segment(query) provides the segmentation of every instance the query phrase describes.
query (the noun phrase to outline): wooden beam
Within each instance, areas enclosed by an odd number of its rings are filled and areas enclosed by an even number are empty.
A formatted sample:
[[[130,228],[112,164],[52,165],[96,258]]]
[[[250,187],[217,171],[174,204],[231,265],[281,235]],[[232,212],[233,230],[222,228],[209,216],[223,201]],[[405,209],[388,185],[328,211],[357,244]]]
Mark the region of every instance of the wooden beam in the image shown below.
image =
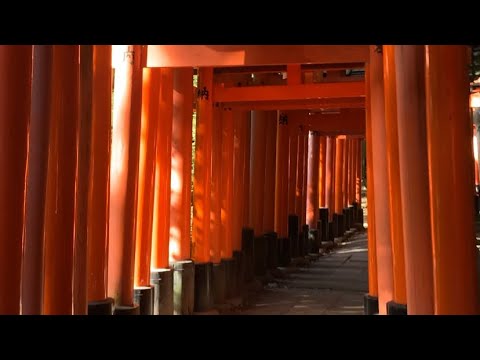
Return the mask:
[[[237,74],[268,73],[272,73],[287,72],[287,65],[265,65],[263,66],[255,66],[223,67],[219,67],[214,69],[214,75],[228,75],[232,74],[239,75]]]
[[[213,96],[215,102],[241,102],[272,101],[300,100],[311,99],[340,98],[360,97],[365,95],[365,86],[363,81],[355,82],[331,83],[306,84],[279,86],[263,86],[233,87],[227,88],[220,86],[215,86]]]
[[[264,65],[262,66],[250,66],[228,67],[219,67],[214,69],[214,75],[233,74],[241,74],[264,73],[287,72],[287,65]],[[363,69],[365,65],[363,62],[356,62],[352,63],[347,63],[325,64],[301,64],[301,71],[314,71],[319,70],[328,71],[335,70],[358,69]]]
[[[344,98],[320,99],[298,100],[274,101],[243,102],[233,102],[223,103],[223,107],[230,108],[236,111],[263,110],[309,110],[332,109],[357,108],[365,108],[365,97],[354,97],[352,98]]]
[[[286,111],[285,113],[288,117],[289,123],[295,123],[302,124],[312,131],[317,131],[322,134],[335,135],[358,135],[363,136],[365,132],[365,109],[343,109],[337,113],[324,114],[320,113],[314,113],[307,111]]]
[[[364,63],[368,58],[368,46],[364,45],[148,45],[148,54],[147,67],[191,67],[212,66],[216,67],[229,66],[279,65],[295,63],[302,64],[316,63],[321,64],[352,63]]]
[[[335,70],[358,69],[363,69],[366,65],[362,62],[351,62],[349,63],[345,63],[323,64],[303,64],[301,68],[302,68],[302,71],[308,71],[321,70],[328,71]]]

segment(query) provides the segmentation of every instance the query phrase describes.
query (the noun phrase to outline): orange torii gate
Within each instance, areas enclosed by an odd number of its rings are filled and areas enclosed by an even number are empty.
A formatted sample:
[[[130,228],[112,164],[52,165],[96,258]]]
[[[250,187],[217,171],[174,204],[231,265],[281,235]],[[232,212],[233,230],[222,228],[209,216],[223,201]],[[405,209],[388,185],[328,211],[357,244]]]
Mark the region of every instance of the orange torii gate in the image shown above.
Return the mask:
[[[367,170],[369,290],[364,302],[366,313],[395,314],[476,314],[478,307],[471,192],[475,185],[471,119],[468,114],[467,46],[269,45],[152,45],[104,46],[0,46],[0,69],[6,81],[0,93],[0,162],[6,170],[0,181],[0,209],[3,234],[0,238],[0,314],[62,314],[138,314],[188,313],[206,311],[238,293],[255,276],[262,279],[268,272],[318,250],[319,242],[343,241],[361,219],[361,142],[366,139]],[[192,116],[196,110],[196,137],[192,139]],[[448,82],[454,93],[444,92],[439,84]],[[346,69],[364,69],[364,73],[349,75]],[[199,75],[197,89],[193,87],[194,71]],[[192,170],[192,140],[196,143]]]

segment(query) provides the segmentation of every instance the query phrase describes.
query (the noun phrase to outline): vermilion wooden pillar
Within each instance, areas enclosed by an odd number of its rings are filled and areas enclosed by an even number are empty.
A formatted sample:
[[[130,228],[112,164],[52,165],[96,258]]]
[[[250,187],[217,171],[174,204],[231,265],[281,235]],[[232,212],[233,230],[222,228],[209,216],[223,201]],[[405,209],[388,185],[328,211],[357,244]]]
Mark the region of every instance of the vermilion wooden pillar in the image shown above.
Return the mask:
[[[288,85],[297,85],[302,83],[302,78],[301,65],[299,64],[288,64],[287,67],[287,81]]]
[[[78,139],[76,179],[76,183],[74,231],[73,268],[73,315],[86,315],[88,311],[87,306],[87,238],[88,190],[90,175],[90,160],[92,125],[92,109],[93,71],[94,67],[93,58],[93,54],[94,50],[93,45],[80,45],[80,60],[79,89],[80,95]]]
[[[245,129],[247,126],[247,122],[245,116],[246,112],[241,112],[233,111],[234,135],[234,151],[233,188],[233,213],[232,246],[234,251],[240,251],[242,247],[241,235],[242,233],[242,227],[248,225],[244,223],[245,189],[244,183],[245,179],[245,156],[246,136]]]
[[[288,235],[287,231],[288,223],[288,178],[289,174],[288,170],[289,160],[289,147],[288,119],[285,114],[281,113],[279,114],[276,138],[276,173],[275,196],[275,230],[278,234],[279,238],[286,238]]]
[[[309,134],[308,129],[305,129],[303,136],[304,149],[303,162],[303,182],[302,187],[301,210],[301,224],[306,224],[307,194],[307,181],[308,173],[307,175],[308,167],[308,155],[309,143],[308,138]]]
[[[25,182],[27,167],[28,134],[30,119],[31,91],[32,79],[32,46],[20,46],[2,45],[0,49],[0,76],[2,80],[0,87],[0,167],[2,171],[0,178],[0,227],[2,232],[0,238],[0,314],[8,314],[15,315],[20,313],[21,272],[22,256],[22,245],[24,214]],[[72,129],[74,133],[76,129],[75,123]],[[73,70],[73,76],[77,73]]]
[[[191,211],[190,207],[191,199],[192,144],[193,91],[193,68],[179,68],[174,70],[172,142],[171,167],[171,187],[170,210],[170,232],[169,259],[171,262],[189,259],[191,257],[190,234],[190,227]]]
[[[211,188],[210,211],[210,259],[215,265],[221,262],[221,242],[224,241],[221,237],[221,195],[222,163],[222,114],[223,110],[216,105],[213,110],[213,124],[211,136],[212,138],[212,154],[211,177]]]
[[[28,160],[25,207],[25,229],[23,251],[22,271],[21,308],[22,314],[31,315],[42,315],[43,306],[44,258],[44,221],[47,175],[50,119],[50,112],[52,101],[52,85],[53,45],[33,45],[33,73],[31,97],[30,126]],[[8,80],[4,77],[4,83],[7,84]],[[2,114],[2,120],[7,118]],[[1,133],[5,133],[2,127]],[[2,199],[6,198],[1,194]],[[27,50],[29,55],[31,50]],[[2,139],[0,144],[4,144]],[[2,154],[6,153],[2,149]]]
[[[264,201],[263,229],[263,233],[269,233],[275,231],[275,192],[276,170],[276,150],[277,128],[277,124],[278,118],[277,111],[269,111],[267,114],[266,138],[265,151],[265,170]]]
[[[344,138],[336,137],[335,156],[335,191],[334,189],[335,201],[334,210],[335,214],[342,215],[344,206],[343,198],[344,188],[343,190],[344,167],[344,157],[345,145],[346,139]]]
[[[327,145],[327,136],[320,136],[319,151],[319,178],[318,189],[319,207],[323,208],[327,207],[327,203],[326,181],[327,177],[326,172],[326,165],[327,161],[326,157]]]
[[[251,139],[250,170],[250,221],[253,226],[255,236],[262,236],[263,224],[264,196],[265,170],[265,152],[267,124],[267,113],[264,111],[252,111]]]
[[[67,46],[54,46],[53,53],[52,103],[46,204],[45,217],[45,271],[44,294],[44,314],[72,314],[73,308],[73,260],[74,238],[75,198],[76,166],[77,160],[77,144],[79,112],[79,46],[71,45]]]
[[[103,300],[107,297],[107,274],[109,239],[109,198],[111,144],[112,112],[112,67],[111,63],[112,55],[112,45],[95,45],[93,51],[93,61],[94,65],[92,91],[92,125],[90,161],[90,175],[88,192],[87,235],[87,293],[89,302]]]
[[[211,181],[211,174],[210,170],[211,164],[211,136],[213,116],[212,111],[212,104],[211,93],[207,97],[204,93],[204,95],[198,99],[196,130],[194,184],[194,203],[192,242],[192,257],[195,262],[205,263],[210,261],[210,237],[209,233],[210,223],[210,203]],[[213,68],[199,68],[199,85],[200,89],[204,87],[208,89],[212,89],[213,81]]]
[[[351,156],[350,157],[351,143],[351,138],[346,136],[344,144],[342,168],[342,188],[343,194],[342,198],[343,204],[343,209],[348,208],[349,202],[349,185],[350,175],[349,168]]]
[[[136,45],[127,45],[122,50],[124,54],[123,60],[115,69],[111,160],[110,177],[109,253],[108,270],[108,296],[114,298],[117,305],[132,307],[134,286],[135,228],[136,202],[138,171],[138,163],[140,136],[141,100],[142,82],[142,65],[145,60],[142,46]]]
[[[143,68],[146,64],[147,50],[147,46],[134,45],[134,64],[132,78],[131,107],[130,130],[129,165],[127,183],[127,191],[125,213],[125,230],[126,240],[129,250],[127,251],[130,255],[125,257],[124,262],[125,275],[122,279],[123,283],[123,295],[122,293],[123,304],[127,305],[134,304],[133,296],[134,288],[135,245],[136,231],[137,198],[139,169],[139,162],[141,135],[142,92],[143,82]]]
[[[473,125],[473,143],[474,165],[474,169],[475,175],[474,173],[475,180],[475,184],[478,188],[479,183],[480,185],[479,178],[479,170],[478,157],[477,142],[477,138],[478,134],[477,129],[475,125]]]
[[[157,129],[156,148],[156,159],[154,201],[152,239],[152,250],[151,269],[164,269],[169,267],[170,212],[171,176],[172,129],[173,113],[173,69],[169,68],[161,68],[159,115],[159,121]]]
[[[317,132],[311,131],[308,138],[309,144],[308,148],[307,189],[307,195],[306,222],[309,226],[311,230],[317,228],[319,205],[318,201],[319,197],[318,195],[319,173],[320,136]]]
[[[426,132],[425,77],[425,47],[416,45],[395,46],[395,60],[396,72],[403,75],[396,78],[398,136],[401,191],[405,258],[406,291],[408,307],[408,314],[434,314],[433,289],[433,273],[432,246],[430,221],[427,145]]]
[[[480,95],[479,91],[474,93],[470,94],[470,111],[471,117],[473,121],[473,125],[475,129],[475,136],[473,146],[474,155],[476,168],[475,169],[476,173],[475,177],[478,178],[478,185],[480,185],[480,168],[479,164],[480,152],[480,109],[479,111],[480,103]]]
[[[378,308],[378,276],[376,236],[375,211],[374,189],[373,152],[372,125],[370,87],[370,64],[367,62],[365,71],[366,93],[366,138],[367,192],[367,220],[368,226],[367,230],[368,248],[368,280],[369,288],[368,295],[376,305],[374,306]],[[378,309],[372,309],[372,311],[378,311]]]
[[[389,204],[391,224],[392,259],[393,269],[393,301],[398,304],[407,304],[406,289],[403,232],[402,200],[401,198],[398,132],[396,94],[395,50],[393,45],[387,46],[383,46],[384,79],[385,109],[385,119],[388,173],[389,193]]]
[[[478,283],[476,267],[477,250],[475,246],[475,238],[472,212],[473,206],[472,190],[474,186],[471,133],[471,121],[469,115],[469,92],[468,65],[469,59],[466,46],[426,46],[426,84],[427,134],[432,235],[433,243],[434,295],[435,314],[478,314]]]
[[[161,72],[161,68],[145,68],[143,71],[141,133],[139,164],[138,192],[137,199],[136,225],[134,286],[139,287],[150,286],[150,270],[152,243],[152,232],[153,216],[156,151],[157,131],[160,114],[159,107]]]
[[[393,272],[392,255],[390,218],[389,205],[389,191],[387,159],[386,131],[385,126],[385,111],[383,77],[383,56],[376,46],[370,46],[369,87],[370,104],[371,108],[370,110],[372,133],[372,159],[374,183],[375,218],[375,222],[377,258],[377,263],[379,306],[379,314],[386,315],[386,303],[393,299]]]
[[[364,140],[360,138],[357,142],[357,154],[356,158],[355,177],[355,200],[359,206],[361,206],[362,198],[361,200],[362,182],[362,144]]]
[[[289,158],[288,197],[288,215],[297,214],[295,206],[296,200],[296,181],[297,167],[298,145],[298,127],[296,124],[292,124],[288,123],[289,133]]]
[[[220,198],[221,210],[221,245],[220,254],[223,259],[231,259],[233,255],[233,200],[234,190],[233,186],[234,166],[234,122],[233,113],[230,109],[223,112],[222,121],[222,135],[221,139],[222,143],[221,156],[221,176],[222,174],[220,190],[221,194]]]
[[[246,124],[244,131],[245,142],[244,151],[244,162],[243,166],[244,170],[244,203],[243,224],[246,226],[251,227],[253,226],[250,219],[250,183],[251,173],[250,169],[251,149],[251,111],[244,112],[244,120]]]
[[[326,205],[329,210],[329,221],[332,221],[335,210],[335,170],[336,144],[336,140],[335,136],[327,136],[326,157],[326,196]]]
[[[295,213],[299,218],[299,225],[304,225],[303,218],[302,206],[303,202],[303,184],[304,168],[305,146],[305,142],[304,129],[303,125],[300,124],[298,134],[298,142],[297,159],[296,166],[297,164],[296,173],[296,180],[295,203]]]
[[[355,201],[356,178],[357,155],[358,148],[358,144],[359,140],[356,138],[352,138],[351,143],[351,158],[349,172],[350,170],[349,191],[349,204],[351,205],[356,202]]]
[[[353,137],[351,139],[350,151],[349,172],[348,192],[349,191],[348,197],[348,201],[350,206],[354,203],[355,199],[355,167],[356,147],[357,139]]]
[[[122,279],[123,273],[122,264],[126,255],[127,257],[130,246],[125,247],[124,233],[125,203],[129,156],[128,150],[129,146],[131,99],[133,66],[134,60],[132,57],[133,46],[124,45],[121,49],[124,55],[123,60],[115,69],[114,82],[114,91],[112,123],[112,134],[110,180],[109,238],[108,263],[108,288],[107,292],[109,296],[115,299],[116,303],[121,303]]]
[[[353,166],[355,141],[356,139],[352,137],[350,137],[350,143],[348,155],[348,184],[347,182],[348,188],[348,195],[347,199],[348,205],[347,207],[352,205],[352,195],[353,173]]]
[[[215,220],[212,214],[214,207],[212,203],[212,188],[213,142],[214,120],[214,111],[212,95],[213,81],[213,67],[197,68],[198,80],[198,85],[196,97],[196,124],[193,191],[193,214],[192,247],[191,251],[194,264],[194,310],[198,312],[208,310],[214,305],[214,283],[212,257],[212,247],[214,240],[211,236],[211,224]]]

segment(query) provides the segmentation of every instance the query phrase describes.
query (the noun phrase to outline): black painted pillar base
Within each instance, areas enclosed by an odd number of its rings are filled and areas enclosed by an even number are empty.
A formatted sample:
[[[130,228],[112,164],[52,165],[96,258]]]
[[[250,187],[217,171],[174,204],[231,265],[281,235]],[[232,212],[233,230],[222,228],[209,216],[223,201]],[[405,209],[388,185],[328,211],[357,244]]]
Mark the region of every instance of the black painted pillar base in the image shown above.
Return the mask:
[[[479,213],[480,208],[479,204],[479,200],[480,196],[478,195],[474,195],[474,207],[475,215],[476,217]]]
[[[323,221],[324,222],[328,222],[329,209],[325,207],[326,208],[319,208],[319,220]]]
[[[355,201],[352,205],[353,211],[352,209],[353,215],[352,226],[355,226],[355,224],[358,224],[360,219],[359,216],[359,210],[360,208],[358,203],[356,202]]]
[[[119,306],[115,306],[114,313],[114,315],[140,315],[140,308],[138,304],[134,304],[133,306],[122,306],[124,305]]]
[[[300,234],[299,234],[295,237],[289,238],[290,250],[290,252],[291,258],[295,258],[299,256],[299,244]]]
[[[143,286],[139,287],[134,287],[134,302],[139,305],[140,311],[140,315],[153,315],[154,290],[154,287],[150,286]]]
[[[335,237],[336,232],[335,228],[336,224],[335,225],[334,221],[328,223],[328,235],[327,240],[323,240],[322,238],[322,241],[328,241],[333,242]]]
[[[151,285],[154,287],[153,314],[156,315],[173,315],[174,308],[173,291],[173,273],[172,269],[164,268],[166,269],[156,269],[151,271],[150,280]]]
[[[245,257],[243,252],[241,251],[234,251],[233,256],[235,260],[235,276],[236,278],[234,292],[234,296],[239,296],[243,291],[243,289],[245,281]]]
[[[332,241],[339,236],[339,221],[338,214],[335,213],[333,214],[332,223],[333,230],[332,235]]]
[[[194,298],[194,312],[203,312],[211,310],[213,307],[213,265],[210,261],[206,263],[195,263],[195,271]]]
[[[224,263],[225,271],[225,299],[230,299],[234,297],[235,295],[235,289],[237,288],[236,281],[236,261],[233,257],[228,259],[222,259],[222,263]]]
[[[297,248],[297,256],[295,257],[303,257],[305,254],[304,250],[305,244],[305,240],[303,229],[299,234]]]
[[[379,297],[371,296],[369,294],[365,294],[364,297],[364,314],[367,315],[373,315],[378,314],[379,311],[378,298]]]
[[[194,304],[194,292],[195,270],[195,266],[192,260],[185,260],[181,261],[177,261],[171,264],[173,271],[173,315],[189,315],[193,314]]]
[[[299,217],[296,215],[289,215],[288,218],[288,237],[290,241],[290,254],[291,258],[294,258],[299,256],[299,248],[298,244],[299,240]]]
[[[339,215],[339,222],[341,229],[339,236],[344,236],[346,231],[346,219],[345,215]]]
[[[242,228],[242,249],[244,256],[244,272],[245,276],[244,278],[244,282],[248,283],[252,281],[254,277],[254,233],[253,229],[249,228]]]
[[[290,246],[290,239],[288,238],[280,238],[278,239],[279,245],[279,266],[283,267],[287,267],[290,263],[291,259]]]
[[[320,241],[329,241],[329,209],[327,208],[320,208],[319,211],[320,211],[319,222],[319,228],[318,226]]]
[[[407,305],[401,304],[399,304],[393,301],[390,301],[386,304],[387,308],[387,315],[407,315]]]
[[[254,238],[254,276],[262,276],[266,275],[267,263],[266,259],[267,253],[267,238],[264,236],[259,236]]]
[[[318,244],[321,244],[321,242],[328,241],[329,239],[329,233],[328,235],[329,229],[329,225],[328,220],[327,218],[327,222],[322,222],[322,220],[319,220],[317,223],[317,232],[318,230],[317,236],[318,240]]]
[[[345,232],[345,224],[344,215],[342,214],[334,214],[333,218],[334,222],[334,238],[337,238],[343,236]]]
[[[356,223],[360,225],[363,229],[364,219],[364,212],[363,208],[359,208],[357,211],[357,219]]]
[[[309,231],[309,253],[318,253],[320,246],[321,243],[320,238],[320,234],[318,229],[314,229]]]
[[[213,284],[212,288],[214,304],[225,304],[226,283],[225,264],[222,260],[220,263],[213,263],[213,270],[212,274],[213,274],[212,278],[213,280],[212,284]]]
[[[348,208],[345,208],[341,211],[343,212],[344,226],[344,232],[348,231],[350,228],[350,219],[349,212]]]
[[[309,252],[309,225],[305,224],[302,227],[301,237],[301,241],[300,248],[301,252],[300,256],[302,256],[302,257],[308,254]]]
[[[114,300],[111,298],[106,298],[106,299],[98,301],[93,301],[88,303],[88,315],[113,315],[114,304]]]
[[[274,269],[278,267],[279,259],[278,261],[279,249],[279,245],[278,236],[276,232],[272,232],[264,235],[266,239],[267,245],[267,251],[266,255],[267,263],[267,268],[270,269]]]
[[[347,211],[349,218],[349,229],[354,228],[355,220],[355,210],[353,206],[349,206]]]

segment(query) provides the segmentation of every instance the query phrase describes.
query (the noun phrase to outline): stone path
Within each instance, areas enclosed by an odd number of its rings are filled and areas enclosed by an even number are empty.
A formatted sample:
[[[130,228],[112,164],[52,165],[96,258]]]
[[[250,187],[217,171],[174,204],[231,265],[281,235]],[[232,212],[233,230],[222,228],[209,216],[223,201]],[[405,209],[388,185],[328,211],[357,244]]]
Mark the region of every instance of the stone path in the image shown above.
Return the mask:
[[[355,234],[348,242],[342,244],[330,254],[321,257],[307,267],[297,269],[286,278],[270,283],[251,300],[251,305],[246,309],[234,314],[239,315],[363,315],[363,296],[368,290],[368,274],[367,245],[366,233]]]

